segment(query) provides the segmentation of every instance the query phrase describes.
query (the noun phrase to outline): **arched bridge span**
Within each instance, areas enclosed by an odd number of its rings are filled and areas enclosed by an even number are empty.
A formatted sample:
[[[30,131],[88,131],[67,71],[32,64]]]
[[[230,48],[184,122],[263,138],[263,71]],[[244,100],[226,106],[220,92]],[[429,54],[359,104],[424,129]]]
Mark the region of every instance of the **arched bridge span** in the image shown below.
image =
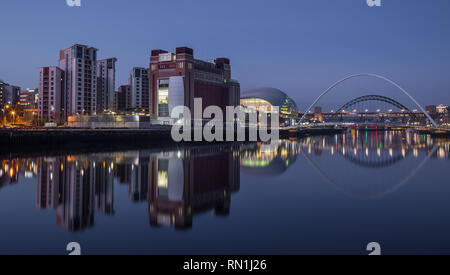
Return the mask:
[[[422,113],[428,118],[435,128],[437,128],[437,124],[425,110],[417,101],[414,97],[413,97],[404,89],[399,85],[393,81],[383,76],[375,74],[369,73],[360,73],[362,74],[357,74],[351,75],[340,80],[335,83],[322,93],[311,105],[305,112],[301,119],[300,118],[300,123],[304,121],[304,120],[308,114],[317,103],[326,95],[330,92],[336,87],[342,83],[350,79],[360,77],[372,77],[385,81],[389,83],[400,90],[401,91],[413,101],[415,105],[419,108]]]
[[[395,100],[388,97],[383,96],[379,95],[369,95],[365,96],[359,97],[350,101],[341,107],[338,111],[339,112],[340,112],[349,108],[359,103],[372,101],[383,102],[388,104],[394,107],[404,111],[406,112],[413,113],[407,107]]]

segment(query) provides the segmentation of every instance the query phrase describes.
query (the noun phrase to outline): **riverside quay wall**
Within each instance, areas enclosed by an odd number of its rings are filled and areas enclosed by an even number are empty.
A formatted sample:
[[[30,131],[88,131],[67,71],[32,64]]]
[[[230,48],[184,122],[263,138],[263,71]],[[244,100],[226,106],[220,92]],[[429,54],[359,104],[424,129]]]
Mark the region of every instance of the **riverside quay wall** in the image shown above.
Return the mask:
[[[31,149],[39,149],[45,146],[56,147],[60,146],[81,147],[86,146],[90,147],[101,146],[126,144],[127,145],[141,145],[162,144],[172,142],[170,127],[160,126],[156,126],[149,129],[85,129],[63,128],[41,129],[6,129],[0,130],[0,148]]]
[[[70,151],[75,149],[88,151],[103,150],[114,150],[132,148],[173,146],[199,144],[212,144],[208,142],[187,142],[177,143],[172,139],[170,126],[159,125],[155,125],[148,129],[85,129],[63,128],[39,129],[0,129],[0,150],[7,152],[32,151],[37,152],[47,150]],[[280,130],[280,139],[293,138],[297,138],[310,135],[319,135],[336,134],[344,131],[343,129],[327,128],[292,131],[294,130]],[[227,143],[225,142],[212,142],[215,143]],[[248,128],[246,135],[248,138]]]

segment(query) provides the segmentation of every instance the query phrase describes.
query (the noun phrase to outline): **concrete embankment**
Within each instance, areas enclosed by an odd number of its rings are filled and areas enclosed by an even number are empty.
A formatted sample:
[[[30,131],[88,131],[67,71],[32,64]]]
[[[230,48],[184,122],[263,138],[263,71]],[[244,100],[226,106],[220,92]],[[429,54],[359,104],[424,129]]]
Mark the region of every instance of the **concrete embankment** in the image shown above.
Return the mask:
[[[156,147],[160,148],[178,146],[185,146],[203,144],[212,144],[207,142],[188,142],[178,143],[174,142],[171,136],[171,128],[168,126],[157,126],[150,129],[72,129],[66,128],[44,129],[0,129],[0,149],[3,153],[12,152],[31,152],[54,151],[67,152],[75,150],[79,151],[112,150],[126,150],[131,148]],[[318,129],[286,130],[280,130],[280,138],[300,138],[304,136],[317,135],[323,135],[341,133],[344,129],[324,128]]]
[[[25,129],[14,129],[0,130],[0,147],[4,149],[27,150],[36,150],[55,149],[85,148],[108,147],[116,147],[121,144],[128,146],[131,145],[163,145],[168,143],[172,143],[170,128],[160,127],[146,130],[142,129],[66,129],[62,128],[54,129],[35,129],[31,130]]]

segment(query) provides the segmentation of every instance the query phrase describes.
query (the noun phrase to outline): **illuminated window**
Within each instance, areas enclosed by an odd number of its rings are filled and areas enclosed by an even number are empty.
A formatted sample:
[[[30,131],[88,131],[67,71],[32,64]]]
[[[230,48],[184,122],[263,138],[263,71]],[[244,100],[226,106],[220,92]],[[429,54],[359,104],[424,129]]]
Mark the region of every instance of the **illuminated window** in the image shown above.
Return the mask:
[[[172,54],[170,53],[166,53],[164,54],[160,54],[159,59],[160,62],[171,61],[172,59]]]
[[[266,110],[268,112],[272,112],[273,107],[271,103],[263,99],[255,98],[250,98],[246,99],[242,99],[241,101],[241,105],[254,108],[258,111],[262,110]]]
[[[158,160],[158,177],[157,181],[158,185],[158,197],[168,197],[168,164],[169,160],[168,160],[160,159],[162,160]]]
[[[169,101],[169,79],[160,79],[158,82],[158,116],[161,117],[169,117],[169,105],[168,107]]]

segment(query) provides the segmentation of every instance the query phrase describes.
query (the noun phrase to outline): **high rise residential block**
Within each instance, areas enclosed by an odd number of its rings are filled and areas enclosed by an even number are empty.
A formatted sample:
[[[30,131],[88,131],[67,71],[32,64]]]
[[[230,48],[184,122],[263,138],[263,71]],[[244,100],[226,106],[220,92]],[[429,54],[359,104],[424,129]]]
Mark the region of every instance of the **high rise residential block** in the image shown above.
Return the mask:
[[[97,61],[97,113],[101,113],[107,111],[114,111],[115,82],[115,78],[116,66],[117,58],[109,58]]]
[[[130,73],[130,77],[131,95],[130,109],[133,109],[139,111],[149,111],[149,78],[148,69],[144,68],[140,68],[134,67]]]
[[[115,100],[115,110],[119,112],[122,112],[130,110],[131,102],[131,86],[129,85],[121,85],[115,95],[116,99]]]
[[[1,106],[10,105],[14,105],[19,102],[20,96],[20,92],[21,88],[17,86],[11,85],[0,81],[0,104]]]
[[[4,105],[4,103],[3,98],[6,90],[6,86],[7,86],[9,85],[0,80],[0,107],[3,107]]]
[[[84,45],[76,44],[60,52],[59,68],[65,72],[65,88],[64,103],[65,117],[76,115],[93,115],[97,113],[97,49]]]
[[[60,123],[64,121],[64,97],[65,91],[64,87],[65,81],[65,74],[60,68],[56,67],[40,67],[39,70],[39,91],[38,108],[39,112],[38,114],[40,119],[46,122],[51,122]]]

